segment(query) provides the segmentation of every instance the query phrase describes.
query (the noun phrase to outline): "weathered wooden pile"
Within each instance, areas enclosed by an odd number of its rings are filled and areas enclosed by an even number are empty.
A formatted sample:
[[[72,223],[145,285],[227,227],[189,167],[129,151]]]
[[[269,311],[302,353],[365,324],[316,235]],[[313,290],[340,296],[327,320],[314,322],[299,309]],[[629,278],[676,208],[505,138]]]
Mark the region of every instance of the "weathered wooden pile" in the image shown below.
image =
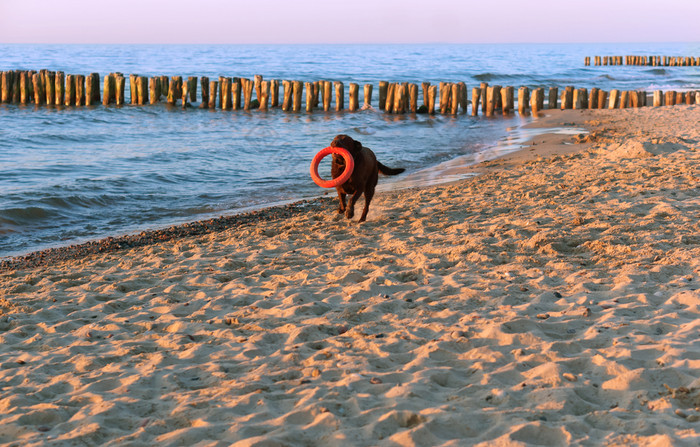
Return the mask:
[[[345,106],[345,85],[339,81],[318,80],[314,82],[266,80],[258,74],[252,79],[220,76],[217,81],[204,77],[161,76],[149,77],[132,74],[128,77],[129,105],[141,106],[162,101],[171,106],[192,107],[199,97],[198,107],[204,109],[241,110],[280,108],[284,111],[298,112],[358,110],[372,107],[373,84],[363,85],[363,106],[359,101],[359,84],[349,83],[347,110]],[[378,86],[378,109],[390,113],[439,113],[447,115],[467,114],[470,105],[471,116],[477,116],[480,110],[485,116],[492,116],[498,112],[507,115],[515,110],[516,104],[520,114],[535,113],[547,108],[580,109],[641,107],[647,105],[648,95],[643,91],[627,91],[614,89],[608,92],[595,88],[590,89],[567,86],[559,93],[558,87],[550,87],[546,95],[544,88],[519,87],[517,91],[511,86],[489,85],[485,83],[471,89],[471,100],[465,82],[440,82],[437,86],[425,81],[420,85],[408,82],[396,83],[381,81]],[[105,76],[101,86],[99,74],[95,73],[86,76],[46,70],[34,71],[13,70],[1,72],[0,99],[1,103],[55,106],[121,106],[126,105],[127,79],[122,73],[111,73]],[[653,106],[700,103],[700,92],[659,91],[652,93]],[[422,105],[417,104],[422,91]]]
[[[688,56],[684,57],[676,56],[650,56],[629,55],[625,56],[594,56],[594,66],[617,66],[621,65],[642,66],[660,66],[683,67],[700,66],[700,57],[692,57]],[[591,66],[591,57],[585,57],[584,62],[585,66]]]

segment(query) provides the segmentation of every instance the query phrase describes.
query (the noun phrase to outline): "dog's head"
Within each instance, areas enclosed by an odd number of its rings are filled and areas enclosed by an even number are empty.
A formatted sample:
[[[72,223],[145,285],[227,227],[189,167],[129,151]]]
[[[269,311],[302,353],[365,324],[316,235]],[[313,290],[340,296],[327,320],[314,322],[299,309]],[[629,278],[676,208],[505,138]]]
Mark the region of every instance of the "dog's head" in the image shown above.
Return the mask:
[[[361,142],[357,141],[350,137],[346,135],[340,135],[336,136],[331,143],[330,147],[338,147],[343,148],[349,151],[352,156],[355,157],[361,153],[362,147]]]

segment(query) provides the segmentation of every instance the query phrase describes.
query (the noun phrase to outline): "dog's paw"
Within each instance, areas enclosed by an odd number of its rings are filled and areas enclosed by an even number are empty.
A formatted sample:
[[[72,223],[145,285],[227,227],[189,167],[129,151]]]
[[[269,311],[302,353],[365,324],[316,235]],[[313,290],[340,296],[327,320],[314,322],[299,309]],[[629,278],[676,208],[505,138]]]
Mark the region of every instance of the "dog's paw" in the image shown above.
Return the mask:
[[[345,213],[345,215],[347,219],[352,219],[354,216],[354,211],[351,209],[347,209]]]

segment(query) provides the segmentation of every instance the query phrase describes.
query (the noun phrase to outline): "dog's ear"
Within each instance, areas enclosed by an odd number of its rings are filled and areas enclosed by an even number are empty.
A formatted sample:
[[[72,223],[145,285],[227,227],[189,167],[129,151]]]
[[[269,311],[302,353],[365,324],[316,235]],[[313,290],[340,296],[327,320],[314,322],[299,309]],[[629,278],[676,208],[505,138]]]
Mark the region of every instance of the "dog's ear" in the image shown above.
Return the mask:
[[[360,141],[354,140],[355,151],[356,149],[358,152],[362,150],[362,145]]]

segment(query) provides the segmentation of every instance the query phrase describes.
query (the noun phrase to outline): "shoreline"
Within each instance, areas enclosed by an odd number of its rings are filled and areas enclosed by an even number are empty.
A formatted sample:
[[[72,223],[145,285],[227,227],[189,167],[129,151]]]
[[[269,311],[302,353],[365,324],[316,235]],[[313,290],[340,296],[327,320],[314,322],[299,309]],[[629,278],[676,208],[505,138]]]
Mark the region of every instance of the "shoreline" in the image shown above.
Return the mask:
[[[482,176],[448,184],[376,194],[367,221],[360,225],[334,213],[333,199],[275,211],[262,223],[250,222],[192,236],[0,273],[0,342],[0,443],[70,445],[306,445],[357,446],[554,445],[697,445],[700,440],[700,345],[697,339],[700,305],[700,105],[681,108],[555,113],[539,123],[585,123],[591,133],[582,136],[538,135],[525,150],[474,167]]]
[[[287,217],[306,210],[310,207],[320,207],[325,202],[338,203],[333,189],[328,193],[312,198],[293,200],[286,204],[256,207],[251,211],[238,212],[177,224],[167,225],[109,236],[32,251],[23,254],[0,257],[0,272],[16,269],[37,267],[51,263],[102,253],[107,253],[125,249],[146,246],[153,243],[176,240],[256,223]],[[508,145],[499,141],[486,151],[458,158],[469,160],[465,165],[463,161],[452,160],[430,168],[424,168],[408,175],[419,180],[407,179],[383,185],[381,176],[378,186],[378,193],[383,194],[409,189],[444,185],[462,181],[468,177],[487,172],[489,167],[501,164],[493,160],[521,162],[531,159],[526,153],[531,153],[531,142],[521,139],[516,139],[516,144],[522,143],[521,149],[507,150],[502,149],[513,144],[509,139]],[[544,111],[538,120],[519,126],[525,129],[540,128],[543,133],[537,133],[536,138],[546,141],[548,148],[567,140],[573,136],[546,132],[555,126],[554,122],[561,119],[550,117],[552,111]],[[420,174],[427,172],[456,178],[453,180],[432,182],[424,179],[420,181]],[[555,110],[555,116],[562,114],[568,116],[580,111],[566,110]],[[546,154],[541,148],[534,151],[534,156],[542,156]],[[577,144],[571,150],[581,150],[585,148]],[[579,126],[570,126],[575,129]],[[448,168],[439,168],[443,165]]]

